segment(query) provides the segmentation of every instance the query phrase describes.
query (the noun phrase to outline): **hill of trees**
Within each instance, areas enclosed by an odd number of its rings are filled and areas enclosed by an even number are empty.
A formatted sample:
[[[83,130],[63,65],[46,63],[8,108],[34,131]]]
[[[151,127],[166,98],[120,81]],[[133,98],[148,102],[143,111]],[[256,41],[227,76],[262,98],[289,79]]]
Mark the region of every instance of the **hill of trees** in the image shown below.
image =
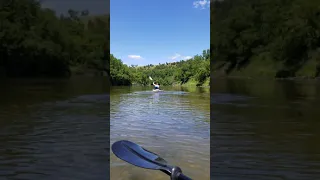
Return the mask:
[[[88,11],[77,12],[73,10],[69,10],[67,15],[56,15],[53,10],[41,8],[40,2],[33,0],[2,0],[0,3],[0,19],[1,23],[0,32],[0,75],[11,77],[67,77],[73,74],[78,74],[90,72],[100,73],[108,71],[109,45],[109,23],[110,19],[109,15],[90,17]]]
[[[203,85],[209,85],[210,69],[210,49],[203,51],[202,55],[195,55],[192,59],[188,60],[183,60],[178,62],[161,64],[157,65],[137,66],[131,65],[130,67],[122,63],[121,59],[118,59],[111,54],[110,57],[110,69],[111,81],[113,85],[130,85],[134,84],[143,85],[148,85],[151,83],[148,77],[150,76],[162,85],[180,85],[187,84],[200,86]]]
[[[211,67],[214,72],[214,76],[225,75],[233,76],[285,78],[292,77],[308,77],[313,78],[319,76],[320,70],[320,0],[222,0],[212,2],[211,19],[211,50],[214,55]]]
[[[119,59],[109,54],[110,44],[110,30],[109,26],[110,20],[110,15],[100,16],[90,16],[89,12],[85,10],[80,12],[70,9],[66,15],[57,15],[53,10],[41,7],[41,2],[34,0],[2,0],[0,4],[0,76],[13,77],[68,77],[74,74],[107,74],[110,78],[113,85],[130,85],[135,84],[146,85],[151,83],[148,78],[148,75],[152,77],[162,85],[188,84],[205,85],[209,85],[210,67],[210,54],[209,50],[204,50],[202,55],[197,55],[193,58],[189,60],[172,63],[145,66],[141,67],[124,65]]]

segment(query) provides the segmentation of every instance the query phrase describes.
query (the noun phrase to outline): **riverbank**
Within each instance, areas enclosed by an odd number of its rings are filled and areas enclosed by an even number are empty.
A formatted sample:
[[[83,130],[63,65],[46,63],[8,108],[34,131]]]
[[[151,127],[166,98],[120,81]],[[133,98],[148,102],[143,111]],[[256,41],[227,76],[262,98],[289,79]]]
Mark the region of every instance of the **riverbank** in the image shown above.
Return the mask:
[[[90,68],[83,66],[73,66],[71,67],[70,68],[71,76],[77,76],[81,75],[82,77],[82,75],[89,76],[108,76],[107,72],[102,70]]]
[[[272,60],[262,59],[264,60],[260,60],[252,59],[249,64],[240,68],[232,68],[230,71],[230,64],[223,62],[219,63],[214,63],[211,67],[211,72],[212,70],[211,76],[216,77],[229,78],[262,79],[293,79],[291,80],[298,79],[319,79],[319,70],[320,70],[317,66],[318,62],[315,60],[309,60],[304,63],[298,67],[292,68],[286,68],[281,62],[277,62]]]
[[[190,80],[185,83],[181,84],[180,85],[180,86],[185,87],[210,87],[210,78],[206,78],[204,82],[200,82],[196,80],[193,78],[190,79]]]
[[[70,67],[70,73],[66,73],[66,75],[62,76],[54,76],[38,75],[34,76],[30,75],[26,76],[22,75],[12,76],[8,75],[4,69],[3,71],[0,67],[0,77],[3,78],[46,78],[50,79],[55,78],[63,78],[67,79],[73,77],[81,76],[96,77],[102,76],[103,77],[108,77],[108,73],[105,71],[100,70],[96,69],[87,68],[79,67]]]

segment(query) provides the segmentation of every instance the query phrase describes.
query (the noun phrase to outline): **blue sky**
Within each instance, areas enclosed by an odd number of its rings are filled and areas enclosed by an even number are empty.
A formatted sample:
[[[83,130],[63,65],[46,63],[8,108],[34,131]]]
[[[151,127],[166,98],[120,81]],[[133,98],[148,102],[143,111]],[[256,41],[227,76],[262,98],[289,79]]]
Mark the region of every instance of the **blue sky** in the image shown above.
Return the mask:
[[[201,54],[203,50],[210,48],[210,7],[209,0],[202,0],[198,1],[190,0],[111,0],[110,5],[110,38],[110,52],[116,57],[122,60],[125,64],[132,65],[138,65],[157,64],[161,63],[179,61],[183,59],[187,59],[197,54]]]

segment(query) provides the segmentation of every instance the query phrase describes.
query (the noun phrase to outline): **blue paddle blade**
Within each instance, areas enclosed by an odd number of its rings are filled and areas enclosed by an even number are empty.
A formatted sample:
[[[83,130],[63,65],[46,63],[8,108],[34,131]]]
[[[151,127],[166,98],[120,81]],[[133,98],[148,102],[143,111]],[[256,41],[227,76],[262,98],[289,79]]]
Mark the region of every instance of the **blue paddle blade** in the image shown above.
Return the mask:
[[[125,140],[121,140],[123,141],[118,141],[113,144],[112,146],[112,150],[115,155],[119,158],[133,165],[143,168],[157,170],[170,170],[171,167],[167,165],[167,162],[163,159],[154,153],[151,152],[132,142]]]
[[[170,176],[172,180],[193,180],[188,177],[184,175],[179,167],[167,165],[167,162],[156,154],[151,152],[132,142],[125,140],[121,140],[123,141],[118,141],[114,143],[113,142],[112,149],[113,153],[119,158],[131,164],[139,167],[148,169],[159,170],[165,173]]]

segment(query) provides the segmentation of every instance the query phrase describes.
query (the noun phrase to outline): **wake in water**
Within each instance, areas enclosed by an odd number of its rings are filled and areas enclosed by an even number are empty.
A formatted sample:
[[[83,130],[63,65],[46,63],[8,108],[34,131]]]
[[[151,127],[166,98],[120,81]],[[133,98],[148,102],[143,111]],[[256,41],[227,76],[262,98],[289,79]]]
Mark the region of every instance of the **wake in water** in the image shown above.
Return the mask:
[[[188,92],[180,91],[162,91],[158,92],[148,91],[136,91],[138,92],[129,93],[132,94],[152,94],[159,93],[165,95],[184,95],[188,94]]]

